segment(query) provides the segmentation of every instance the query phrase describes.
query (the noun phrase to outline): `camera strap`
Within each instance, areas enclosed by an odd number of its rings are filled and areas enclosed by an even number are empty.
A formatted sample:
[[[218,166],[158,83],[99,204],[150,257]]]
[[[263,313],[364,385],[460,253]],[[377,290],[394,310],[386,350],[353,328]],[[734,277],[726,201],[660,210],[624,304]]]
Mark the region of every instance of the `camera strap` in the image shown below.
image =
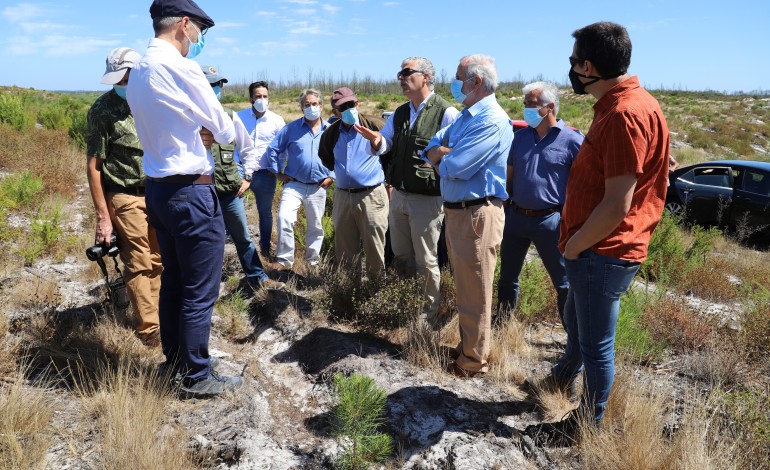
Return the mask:
[[[105,282],[107,288],[106,295],[106,302],[110,302],[113,297],[112,288],[112,284],[110,283],[108,271],[106,265],[104,261],[104,257],[96,258],[96,261],[100,268],[104,276]],[[122,272],[120,271],[116,256],[110,256],[113,260],[114,264],[114,268],[117,273],[117,278],[122,279]]]

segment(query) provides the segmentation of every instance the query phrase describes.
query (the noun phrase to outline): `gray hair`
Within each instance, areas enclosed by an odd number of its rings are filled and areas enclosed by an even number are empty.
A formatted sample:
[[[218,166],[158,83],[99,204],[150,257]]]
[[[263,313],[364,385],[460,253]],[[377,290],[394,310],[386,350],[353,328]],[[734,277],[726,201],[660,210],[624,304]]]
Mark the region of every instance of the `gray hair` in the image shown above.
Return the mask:
[[[161,34],[166,32],[185,17],[177,16],[170,16],[168,17],[160,17],[153,19],[153,29],[156,35]]]
[[[416,62],[416,69],[428,75],[428,86],[431,91],[434,90],[435,78],[436,73],[435,68],[431,61],[425,58],[417,56],[414,56],[404,59],[401,64],[401,67],[404,68],[406,64],[412,62]]]
[[[538,99],[541,105],[546,105],[552,103],[554,104],[554,116],[558,115],[559,107],[559,103],[558,88],[553,83],[541,81],[537,81],[528,84],[523,87],[522,92],[525,97],[529,94],[534,91],[540,90],[541,92]]]
[[[321,92],[316,89],[312,88],[307,88],[300,93],[299,100],[300,107],[304,109],[305,99],[307,95],[313,95],[317,97],[319,102],[319,106],[323,106],[323,98]]]
[[[489,56],[481,54],[475,54],[463,57],[460,61],[461,65],[464,61],[465,63],[467,78],[471,76],[476,76],[482,79],[482,85],[485,90],[493,94],[498,86],[498,75],[495,63],[495,59]]]

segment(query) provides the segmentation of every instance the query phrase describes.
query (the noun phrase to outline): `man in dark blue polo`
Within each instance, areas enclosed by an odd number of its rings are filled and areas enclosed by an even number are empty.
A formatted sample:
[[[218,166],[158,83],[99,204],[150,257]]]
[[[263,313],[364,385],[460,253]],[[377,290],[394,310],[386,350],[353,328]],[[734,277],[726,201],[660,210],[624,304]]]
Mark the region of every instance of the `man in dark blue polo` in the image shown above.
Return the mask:
[[[563,120],[557,118],[559,107],[558,89],[555,85],[545,82],[533,82],[524,87],[524,118],[529,126],[517,132],[508,157],[506,185],[510,197],[507,203],[504,232],[501,247],[501,267],[498,285],[498,318],[509,314],[516,306],[519,293],[519,279],[529,247],[533,242],[557,293],[558,310],[561,318],[569,287],[566,275],[564,259],[558,248],[560,219],[560,212],[564,202],[570,169],[583,141],[583,135],[565,125]]]

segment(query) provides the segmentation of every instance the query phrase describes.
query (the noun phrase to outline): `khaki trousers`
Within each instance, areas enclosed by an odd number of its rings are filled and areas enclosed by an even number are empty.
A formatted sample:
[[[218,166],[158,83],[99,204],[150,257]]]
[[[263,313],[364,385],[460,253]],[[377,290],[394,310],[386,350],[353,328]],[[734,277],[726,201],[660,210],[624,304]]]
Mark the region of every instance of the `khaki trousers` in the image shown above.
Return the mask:
[[[334,193],[332,217],[335,231],[335,253],[338,263],[349,263],[356,262],[360,254],[360,245],[363,241],[367,272],[370,279],[384,274],[385,265],[384,258],[385,237],[388,226],[389,203],[386,188],[381,184],[373,189],[357,193],[352,193],[336,188]]]
[[[130,301],[138,322],[137,334],[143,339],[159,330],[158,304],[162,267],[159,248],[156,237],[155,230],[148,222],[147,210],[144,197],[121,193],[107,193],[108,208],[113,225],[117,233],[121,260],[124,265],[123,275]]]
[[[491,344],[491,315],[494,275],[498,250],[501,243],[504,225],[504,214],[501,201],[497,199],[491,202],[463,209],[445,209],[445,217],[447,246],[456,287],[456,302],[459,316],[460,342],[457,349],[460,354],[456,362],[461,368],[476,372],[487,372],[488,368],[487,360]]]
[[[430,318],[436,316],[440,301],[440,273],[437,255],[438,241],[444,214],[441,196],[430,196],[394,190],[392,195],[389,218],[390,236],[395,265],[401,275],[410,276],[417,275],[423,279],[423,290],[426,300],[425,314]]]

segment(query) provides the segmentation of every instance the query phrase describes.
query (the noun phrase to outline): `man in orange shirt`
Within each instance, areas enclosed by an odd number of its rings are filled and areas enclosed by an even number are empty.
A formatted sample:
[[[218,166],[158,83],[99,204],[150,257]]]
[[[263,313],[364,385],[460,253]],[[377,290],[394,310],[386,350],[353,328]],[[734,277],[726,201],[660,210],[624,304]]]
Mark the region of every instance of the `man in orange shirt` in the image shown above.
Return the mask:
[[[574,440],[577,436],[577,415],[581,413],[598,425],[604,414],[614,378],[614,343],[620,296],[629,288],[640,265],[646,259],[649,241],[663,211],[667,182],[669,146],[669,130],[658,102],[640,86],[638,78],[627,75],[631,54],[631,42],[625,27],[609,22],[600,22],[576,30],[569,75],[575,92],[579,94],[589,93],[596,98],[594,120],[572,167],[562,215],[560,249],[565,257],[569,291],[565,307],[564,322],[568,337],[565,353],[551,371],[551,379],[565,386],[571,385],[582,369],[584,389],[580,411],[561,422],[530,426],[525,432],[542,440]]]

